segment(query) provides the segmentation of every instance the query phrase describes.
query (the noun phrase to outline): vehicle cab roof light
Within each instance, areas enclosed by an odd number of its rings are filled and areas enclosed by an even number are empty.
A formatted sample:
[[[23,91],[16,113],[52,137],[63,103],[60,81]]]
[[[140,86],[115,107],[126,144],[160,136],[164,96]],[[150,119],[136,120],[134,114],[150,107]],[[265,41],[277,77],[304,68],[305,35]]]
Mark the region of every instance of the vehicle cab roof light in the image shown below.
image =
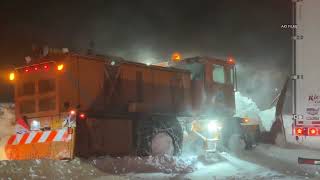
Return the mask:
[[[15,73],[13,72],[12,71],[9,75],[9,79],[10,81],[14,81],[15,79]]]
[[[57,67],[58,72],[59,71],[62,71],[64,68],[64,64],[59,64]]]
[[[15,69],[19,72],[29,73],[30,72],[46,72],[50,69],[51,69],[52,66],[54,66],[58,69],[55,70],[62,71],[64,68],[64,64],[61,64],[53,65],[57,63],[54,62],[48,62],[44,63],[36,64],[32,65],[19,68]]]

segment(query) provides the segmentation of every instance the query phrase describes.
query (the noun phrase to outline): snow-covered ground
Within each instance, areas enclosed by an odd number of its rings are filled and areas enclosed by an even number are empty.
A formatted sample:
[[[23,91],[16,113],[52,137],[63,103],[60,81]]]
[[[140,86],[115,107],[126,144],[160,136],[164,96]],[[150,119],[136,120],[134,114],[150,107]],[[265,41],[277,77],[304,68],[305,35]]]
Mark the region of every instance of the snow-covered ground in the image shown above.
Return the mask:
[[[313,178],[314,176],[310,174],[303,174],[303,177],[297,173],[287,173],[278,172],[251,162],[242,160],[226,153],[220,153],[224,159],[214,164],[204,164],[196,158],[188,157],[173,158],[169,157],[148,157],[144,158],[132,157],[117,158],[105,157],[87,160],[79,159],[75,159],[70,162],[47,160],[13,161],[0,161],[0,177],[10,179],[19,179],[23,178],[30,179],[141,179],[145,180],[152,179],[223,179],[227,180],[244,179],[257,179],[261,180],[278,179],[292,179]],[[289,167],[288,170],[294,172]]]
[[[129,157],[113,158],[108,156],[104,157],[89,159],[81,159],[77,158],[69,162],[62,161],[48,160],[10,161],[0,161],[0,179],[72,179],[110,179],[114,180],[121,179],[135,179],[139,180],[156,179],[216,179],[227,180],[250,179],[268,180],[271,179],[320,179],[319,173],[320,171],[319,167],[310,165],[301,165],[297,164],[297,157],[320,157],[320,151],[313,149],[320,147],[318,138],[296,140],[292,133],[292,121],[290,116],[284,116],[286,130],[287,140],[290,144],[281,147],[273,145],[260,144],[253,151],[242,151],[236,154],[231,154],[226,152],[220,153],[220,160],[212,164],[204,163],[200,158],[190,155],[183,155],[180,157],[171,157],[167,156],[155,157]],[[259,120],[262,130],[269,130],[274,120],[275,107],[261,111],[252,100],[237,93],[236,97],[237,115],[242,117],[247,116]],[[6,139],[14,130],[14,110],[12,104],[0,104],[0,143],[0,149],[6,141]],[[0,158],[5,158],[0,152]]]

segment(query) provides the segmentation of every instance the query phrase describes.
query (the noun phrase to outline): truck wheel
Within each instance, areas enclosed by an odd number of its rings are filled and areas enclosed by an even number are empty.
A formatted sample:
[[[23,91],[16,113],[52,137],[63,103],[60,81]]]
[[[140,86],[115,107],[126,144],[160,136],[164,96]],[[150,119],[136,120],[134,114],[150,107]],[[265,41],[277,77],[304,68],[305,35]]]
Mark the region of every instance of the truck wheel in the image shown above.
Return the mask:
[[[139,124],[137,135],[137,153],[139,156],[158,155],[165,155],[163,154],[172,155],[179,155],[182,149],[183,135],[182,128],[178,120],[174,117],[166,117],[159,116],[155,117],[150,118],[152,119],[142,120]]]
[[[151,141],[151,151],[152,155],[164,155],[164,154],[172,156],[174,155],[174,146],[173,141],[170,135],[165,132],[160,132],[153,137]]]

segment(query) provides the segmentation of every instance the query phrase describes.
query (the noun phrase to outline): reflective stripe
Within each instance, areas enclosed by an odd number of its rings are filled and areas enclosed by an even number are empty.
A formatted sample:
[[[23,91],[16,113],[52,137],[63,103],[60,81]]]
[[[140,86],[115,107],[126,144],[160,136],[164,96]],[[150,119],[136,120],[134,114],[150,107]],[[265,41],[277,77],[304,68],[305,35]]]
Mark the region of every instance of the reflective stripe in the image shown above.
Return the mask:
[[[38,142],[41,143],[45,142],[47,139],[50,133],[50,131],[44,131],[44,132]]]
[[[54,139],[52,140],[55,141],[61,141],[65,131],[67,130],[65,129],[61,129],[63,130],[58,130],[58,132]]]
[[[48,142],[52,142],[55,137],[57,133],[57,131],[51,131],[51,132],[47,139]]]
[[[17,134],[15,141],[14,140],[13,145],[15,145],[19,144],[22,138],[23,134]]]
[[[23,136],[20,142],[18,143],[21,144],[25,144],[26,141],[29,136],[29,133],[25,133],[27,134],[23,134]]]
[[[29,135],[29,136],[26,141],[25,144],[30,144],[34,137],[35,137],[36,133],[37,132],[31,132]]]
[[[14,142],[16,138],[16,135],[14,135],[10,137],[7,143],[7,144],[12,145]]]

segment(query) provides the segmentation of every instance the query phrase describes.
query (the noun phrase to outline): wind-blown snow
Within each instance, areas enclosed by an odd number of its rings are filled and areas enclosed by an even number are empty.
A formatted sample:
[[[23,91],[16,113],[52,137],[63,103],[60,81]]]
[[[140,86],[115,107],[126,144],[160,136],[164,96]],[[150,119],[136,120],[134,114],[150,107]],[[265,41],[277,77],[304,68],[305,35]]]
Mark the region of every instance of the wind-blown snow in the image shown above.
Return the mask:
[[[272,108],[259,112],[259,117],[262,125],[265,131],[270,131],[272,125],[275,120],[275,117],[276,107],[272,107]]]
[[[271,109],[263,110],[263,111],[259,109],[255,102],[250,98],[242,95],[240,92],[236,92],[235,95],[236,112],[235,116],[238,117],[248,117],[253,119],[257,119],[260,123],[261,127],[260,127],[262,131],[270,131],[272,125],[275,120],[275,114],[276,108],[274,107],[269,108]]]

